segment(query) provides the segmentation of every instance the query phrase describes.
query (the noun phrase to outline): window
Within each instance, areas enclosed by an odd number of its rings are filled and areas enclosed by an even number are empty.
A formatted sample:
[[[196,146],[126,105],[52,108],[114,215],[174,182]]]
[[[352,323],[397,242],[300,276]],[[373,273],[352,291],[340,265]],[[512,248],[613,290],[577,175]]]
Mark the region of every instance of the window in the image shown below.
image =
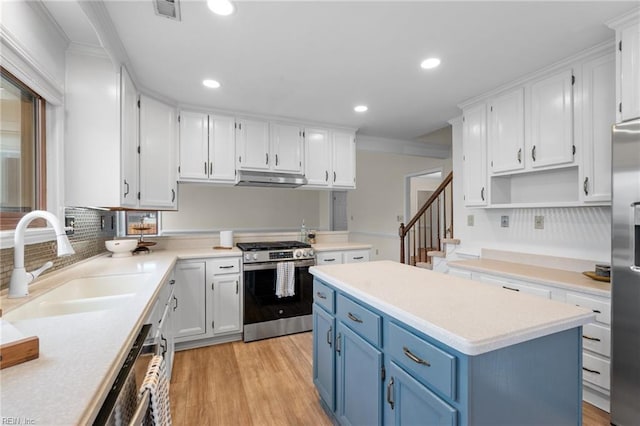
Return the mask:
[[[31,211],[38,209],[46,209],[45,113],[45,100],[33,91],[0,66],[1,83],[0,89],[0,230],[14,229],[21,217]],[[44,221],[36,221],[37,226],[45,226]]]

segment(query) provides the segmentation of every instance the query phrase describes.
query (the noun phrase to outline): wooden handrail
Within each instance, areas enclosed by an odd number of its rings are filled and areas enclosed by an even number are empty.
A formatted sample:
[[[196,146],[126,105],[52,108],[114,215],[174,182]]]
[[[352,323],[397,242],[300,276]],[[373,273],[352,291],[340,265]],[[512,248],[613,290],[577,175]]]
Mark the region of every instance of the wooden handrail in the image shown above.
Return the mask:
[[[421,215],[423,215],[430,206],[438,197],[445,189],[448,184],[452,182],[453,176],[453,172],[450,172],[437,188],[427,201],[411,220],[405,225],[401,225],[401,230],[404,230],[404,233],[400,233],[400,237],[404,237],[417,221]]]

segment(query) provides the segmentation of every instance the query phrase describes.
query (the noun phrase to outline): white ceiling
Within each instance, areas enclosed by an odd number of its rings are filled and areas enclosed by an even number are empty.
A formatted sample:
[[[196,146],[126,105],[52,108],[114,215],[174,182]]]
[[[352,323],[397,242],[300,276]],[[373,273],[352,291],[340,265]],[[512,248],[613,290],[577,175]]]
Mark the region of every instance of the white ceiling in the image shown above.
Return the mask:
[[[237,2],[237,13],[226,18],[210,13],[204,1],[181,1],[181,23],[157,16],[151,0],[108,1],[106,7],[129,58],[135,76],[142,87],[186,105],[320,122],[359,128],[359,134],[393,139],[414,140],[446,125],[447,120],[459,115],[458,103],[604,41],[613,40],[614,32],[603,23],[635,7],[639,2],[579,1],[562,2],[400,1],[355,2],[333,1]],[[432,71],[421,70],[419,63],[428,56],[440,56],[443,65]],[[204,78],[214,78],[223,85],[217,90],[205,89],[201,83]],[[370,110],[363,114],[354,113],[353,106],[367,104]],[[61,23],[71,40],[77,37]]]

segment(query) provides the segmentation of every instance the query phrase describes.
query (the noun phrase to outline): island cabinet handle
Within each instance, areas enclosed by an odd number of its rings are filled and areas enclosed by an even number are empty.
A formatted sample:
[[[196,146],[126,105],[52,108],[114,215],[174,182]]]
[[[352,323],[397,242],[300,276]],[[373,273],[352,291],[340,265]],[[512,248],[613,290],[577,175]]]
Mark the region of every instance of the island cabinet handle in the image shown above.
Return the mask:
[[[394,408],[394,401],[392,396],[394,383],[394,378],[392,377],[389,382],[387,386],[387,392],[386,399],[390,406],[393,411]]]
[[[364,259],[364,256],[356,256],[358,257],[353,257],[354,260],[360,260]]]
[[[332,327],[330,327],[327,332],[327,343],[329,346],[330,348],[332,345],[332,341],[331,337],[332,333]]]
[[[420,358],[415,355],[405,346],[403,349],[404,354],[410,359],[416,363],[430,367],[431,365],[429,362]]]
[[[601,340],[601,339],[593,337],[587,336],[588,335],[583,335],[582,337],[589,340],[594,341],[600,342]]]
[[[341,333],[338,333],[337,337],[336,338],[336,344],[335,349],[338,354],[341,354]]]
[[[585,367],[582,367],[583,370],[588,372],[600,375],[601,373],[598,371],[589,369]]]
[[[327,299],[327,297],[324,293],[320,292],[315,293],[317,294],[318,298],[323,299]]]
[[[363,323],[363,320],[362,320],[354,315],[350,312],[348,314],[348,318],[353,321],[357,323]]]
[[[520,292],[519,291],[521,290],[516,288],[505,286],[503,284],[502,288],[505,289],[512,291]]]

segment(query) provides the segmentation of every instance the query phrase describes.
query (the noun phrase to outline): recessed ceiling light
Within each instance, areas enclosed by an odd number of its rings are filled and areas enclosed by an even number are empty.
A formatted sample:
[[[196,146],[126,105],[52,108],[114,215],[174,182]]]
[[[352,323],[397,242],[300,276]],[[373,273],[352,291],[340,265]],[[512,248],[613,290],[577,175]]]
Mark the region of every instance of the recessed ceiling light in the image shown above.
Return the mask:
[[[354,106],[354,111],[359,112],[366,112],[368,109],[368,107],[364,105],[359,105],[355,107]]]
[[[201,83],[205,86],[209,88],[218,88],[221,86],[219,82],[215,80],[210,79],[206,79]]]
[[[439,58],[428,58],[424,60],[423,60],[420,66],[424,69],[431,69],[435,68],[440,65],[441,62]]]
[[[216,14],[220,15],[225,16],[231,15],[235,11],[235,7],[230,0],[207,0],[207,5],[210,10]]]

